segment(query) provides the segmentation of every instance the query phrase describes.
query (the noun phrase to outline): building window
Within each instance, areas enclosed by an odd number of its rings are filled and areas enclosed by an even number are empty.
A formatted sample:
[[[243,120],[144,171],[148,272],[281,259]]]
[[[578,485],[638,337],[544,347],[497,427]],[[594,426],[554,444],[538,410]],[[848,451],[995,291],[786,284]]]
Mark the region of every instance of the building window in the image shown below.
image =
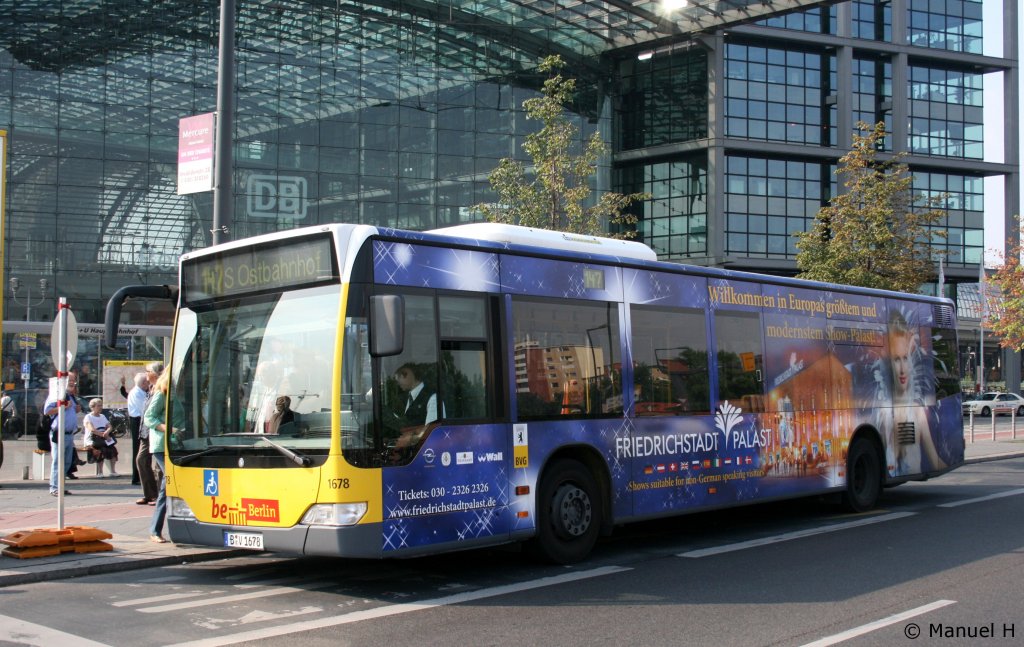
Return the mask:
[[[892,65],[890,61],[881,59],[853,59],[853,125],[862,122],[872,125],[882,121],[886,124],[886,133],[892,133]],[[887,135],[881,139],[881,150],[892,151],[891,137]],[[858,129],[854,128],[855,134],[862,134]]]
[[[892,18],[891,3],[887,0],[855,0],[852,4],[852,32],[854,37],[858,38],[890,42],[892,38]]]
[[[829,105],[826,100],[836,86],[836,56],[822,52],[800,51],[730,42],[726,47],[725,126],[726,136],[747,139],[829,146],[835,145],[835,105]]]
[[[979,0],[947,0],[943,3],[932,0],[909,0],[908,15],[908,35],[910,43],[915,46],[978,54],[983,54],[982,31],[982,11],[983,3]]]
[[[620,151],[664,144],[697,140],[707,136],[707,53],[699,49],[688,49],[656,55],[645,61],[633,60],[625,61],[620,68],[623,86],[619,107],[616,113],[617,147]]]
[[[791,259],[797,255],[795,233],[809,230],[817,213],[827,197],[825,191],[830,181],[830,167],[814,162],[757,158],[732,155],[727,158],[725,189],[725,250],[727,254],[764,258]]]
[[[620,189],[623,193],[642,192],[648,193],[653,197],[634,206],[639,217],[637,228],[641,240],[648,245],[665,261],[707,255],[707,160],[703,155],[673,161],[641,164],[621,169],[617,173]]]
[[[929,198],[944,198],[939,207],[946,211],[946,221],[935,228],[947,231],[947,238],[934,237],[931,242],[934,247],[946,250],[946,262],[951,265],[976,265],[981,262],[984,250],[984,178],[964,175],[917,171],[913,171],[913,189],[919,205]]]
[[[830,7],[822,7],[800,12],[796,12],[770,18],[754,23],[762,26],[809,32],[835,34],[837,30],[837,21],[834,13]]]
[[[910,66],[908,72],[910,80],[909,95],[910,126],[908,147],[911,153],[969,159],[984,159],[983,116],[983,76],[978,73],[957,70],[914,66]]]

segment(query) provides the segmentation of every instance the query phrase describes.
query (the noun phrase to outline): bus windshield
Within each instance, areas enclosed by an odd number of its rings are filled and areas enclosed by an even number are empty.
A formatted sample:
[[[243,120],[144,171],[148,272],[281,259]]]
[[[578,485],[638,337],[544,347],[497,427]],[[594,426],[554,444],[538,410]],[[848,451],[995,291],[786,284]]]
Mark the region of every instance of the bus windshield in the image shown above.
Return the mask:
[[[329,450],[332,371],[340,293],[336,284],[253,297],[233,299],[180,310],[176,336],[172,405],[187,421],[171,444],[171,460],[217,464],[216,455],[238,456],[241,449],[252,449],[254,454],[279,455],[290,465],[321,462]],[[280,449],[310,460],[300,461]]]

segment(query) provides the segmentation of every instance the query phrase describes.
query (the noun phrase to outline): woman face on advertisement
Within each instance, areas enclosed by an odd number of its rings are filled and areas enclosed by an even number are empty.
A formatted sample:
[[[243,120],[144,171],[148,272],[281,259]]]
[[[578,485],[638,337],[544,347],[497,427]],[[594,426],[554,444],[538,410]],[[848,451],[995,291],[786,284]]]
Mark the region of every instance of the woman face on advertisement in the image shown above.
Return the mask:
[[[910,389],[911,365],[911,354],[912,346],[910,334],[898,331],[893,331],[890,338],[890,359],[892,367],[894,390],[894,399],[898,400],[906,398]]]

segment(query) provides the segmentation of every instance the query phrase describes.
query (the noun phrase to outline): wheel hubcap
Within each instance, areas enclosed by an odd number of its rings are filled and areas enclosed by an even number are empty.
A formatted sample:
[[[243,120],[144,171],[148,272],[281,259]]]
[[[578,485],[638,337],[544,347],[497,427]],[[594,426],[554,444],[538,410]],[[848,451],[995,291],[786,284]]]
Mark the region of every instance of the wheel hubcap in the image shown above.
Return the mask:
[[[555,499],[555,517],[560,520],[559,527],[568,536],[577,537],[584,534],[589,529],[592,518],[592,508],[590,499],[586,492],[574,485],[568,484],[558,488]]]

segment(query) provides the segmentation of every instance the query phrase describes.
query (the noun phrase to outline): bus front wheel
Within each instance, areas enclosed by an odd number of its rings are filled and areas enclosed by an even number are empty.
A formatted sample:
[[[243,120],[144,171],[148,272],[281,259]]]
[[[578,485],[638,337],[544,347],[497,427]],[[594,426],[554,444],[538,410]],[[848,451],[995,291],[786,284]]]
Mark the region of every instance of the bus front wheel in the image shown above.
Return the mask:
[[[556,462],[547,469],[541,483],[537,503],[537,535],[531,544],[532,552],[543,559],[561,564],[567,564],[580,561],[588,555],[596,542],[600,530],[602,508],[597,483],[588,470],[576,460],[563,459]]]
[[[846,490],[843,497],[845,506],[853,512],[866,512],[874,507],[880,494],[881,488],[881,463],[879,455],[871,441],[862,437],[854,441],[850,448],[848,456]]]

